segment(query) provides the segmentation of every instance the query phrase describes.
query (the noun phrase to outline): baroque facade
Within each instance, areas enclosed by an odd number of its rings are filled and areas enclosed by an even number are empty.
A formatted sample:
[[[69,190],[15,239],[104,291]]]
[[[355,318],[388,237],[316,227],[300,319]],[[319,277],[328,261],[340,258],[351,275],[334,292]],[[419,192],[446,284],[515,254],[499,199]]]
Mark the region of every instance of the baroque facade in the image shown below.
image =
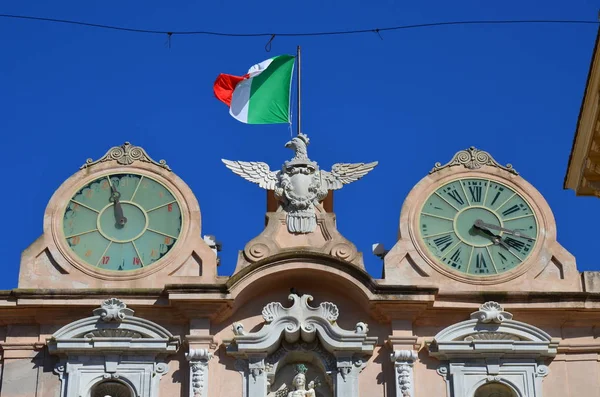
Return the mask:
[[[7,397],[157,397],[161,396],[202,397],[230,396],[249,397],[404,397],[427,396],[470,397],[517,397],[600,396],[600,377],[598,332],[600,289],[597,272],[578,273],[574,257],[558,243],[553,213],[540,193],[510,165],[501,165],[488,153],[472,147],[457,153],[447,164],[438,164],[412,189],[402,206],[397,243],[382,253],[384,272],[379,280],[366,273],[361,252],[336,229],[335,217],[326,204],[331,192],[365,176],[377,163],[337,164],[326,172],[308,157],[308,136],[300,134],[286,145],[296,154],[275,172],[262,162],[224,161],[228,169],[272,192],[266,228],[243,248],[232,276],[217,276],[218,244],[210,237],[201,238],[201,212],[194,194],[164,161],[155,162],[143,149],[127,143],[110,149],[103,158],[88,161],[54,193],[45,211],[43,235],[22,254],[18,289],[3,292],[0,300],[1,394]]]

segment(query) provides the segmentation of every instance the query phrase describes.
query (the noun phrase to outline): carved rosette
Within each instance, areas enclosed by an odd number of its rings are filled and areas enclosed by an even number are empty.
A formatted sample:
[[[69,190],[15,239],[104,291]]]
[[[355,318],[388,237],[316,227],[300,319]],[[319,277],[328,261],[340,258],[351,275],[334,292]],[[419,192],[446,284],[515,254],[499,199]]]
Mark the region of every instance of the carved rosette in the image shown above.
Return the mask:
[[[441,163],[437,162],[429,173],[431,174],[449,167],[457,166],[461,165],[468,169],[473,170],[479,169],[483,166],[489,166],[501,169],[517,176],[518,172],[509,164],[503,166],[496,161],[488,152],[476,149],[475,147],[471,147],[466,150],[461,150],[455,154],[451,161],[443,165]]]
[[[105,322],[120,322],[127,316],[131,316],[135,313],[132,309],[128,309],[125,303],[119,299],[115,298],[111,298],[106,300],[102,303],[100,308],[93,310],[93,314],[100,317],[101,320]]]
[[[208,397],[208,361],[213,358],[213,354],[207,349],[194,349],[190,348],[188,353],[186,353],[186,358],[189,362],[190,370],[190,397]]]
[[[395,350],[390,356],[392,362],[394,362],[395,369],[396,397],[414,397],[413,378],[413,364],[417,357],[416,351],[411,350]]]
[[[149,163],[156,165],[169,171],[171,171],[170,167],[167,165],[165,160],[161,160],[157,162],[150,157],[143,148],[133,145],[126,141],[123,145],[113,147],[101,158],[95,161],[89,157],[86,161],[79,169],[84,169],[97,164],[109,161],[114,161],[121,165],[130,165],[137,161]]]

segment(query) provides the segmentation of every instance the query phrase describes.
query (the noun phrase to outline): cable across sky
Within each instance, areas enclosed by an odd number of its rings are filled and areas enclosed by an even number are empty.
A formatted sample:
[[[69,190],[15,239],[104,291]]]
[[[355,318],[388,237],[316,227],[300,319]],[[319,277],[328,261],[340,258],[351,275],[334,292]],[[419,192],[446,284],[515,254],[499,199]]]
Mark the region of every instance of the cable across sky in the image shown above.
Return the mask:
[[[254,32],[240,33],[209,31],[202,30],[192,31],[164,30],[142,29],[104,24],[99,24],[80,21],[68,20],[22,15],[0,14],[0,18],[4,18],[39,21],[61,24],[66,24],[110,30],[139,33],[152,34],[159,34],[171,36],[176,35],[201,35],[235,37],[254,37],[269,36],[273,39],[275,36],[290,37],[346,35],[368,33],[379,33],[388,31],[458,25],[483,25],[506,24],[574,24],[599,25],[600,21],[582,20],[546,20],[542,19],[538,20],[479,20],[457,21],[446,21],[395,26],[378,28],[371,28],[351,30],[307,32]]]

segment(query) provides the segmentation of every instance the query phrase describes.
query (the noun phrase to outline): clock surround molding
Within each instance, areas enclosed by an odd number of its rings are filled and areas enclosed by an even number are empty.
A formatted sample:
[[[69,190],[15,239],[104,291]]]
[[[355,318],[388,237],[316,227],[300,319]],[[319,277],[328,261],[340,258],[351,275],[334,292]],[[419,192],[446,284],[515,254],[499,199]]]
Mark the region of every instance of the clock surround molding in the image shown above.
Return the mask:
[[[41,288],[45,286],[55,288],[62,283],[64,287],[72,288],[107,287],[122,287],[124,282],[135,280],[138,287],[161,287],[168,283],[182,283],[215,282],[217,261],[216,255],[201,237],[201,215],[198,202],[191,190],[178,176],[168,169],[150,162],[137,161],[124,166],[115,160],[107,160],[83,168],[62,183],[50,200],[44,215],[43,236],[39,239],[23,253],[19,282],[19,287],[32,287]],[[182,220],[181,231],[178,239],[167,254],[151,266],[125,272],[102,270],[85,263],[69,247],[64,235],[63,220],[66,207],[73,196],[80,188],[101,177],[112,174],[138,174],[151,178],[167,187],[179,203]]]
[[[493,284],[510,280],[516,278],[529,270],[539,257],[546,238],[546,231],[549,225],[548,216],[544,216],[543,210],[532,194],[532,190],[538,192],[522,178],[506,172],[507,176],[503,178],[480,170],[474,171],[466,169],[466,171],[450,172],[445,173],[441,172],[430,175],[433,181],[425,186],[420,183],[413,189],[409,196],[416,190],[419,197],[425,198],[409,209],[408,218],[408,233],[413,241],[418,252],[435,270],[455,280],[469,283],[484,284]],[[519,265],[513,269],[503,273],[487,276],[476,276],[455,271],[433,259],[427,248],[419,231],[420,216],[423,203],[438,189],[451,182],[466,178],[473,179],[479,178],[485,179],[505,185],[512,189],[527,202],[532,209],[538,222],[538,233],[536,237],[536,242],[530,255]],[[550,212],[551,223],[554,223],[554,218]],[[450,167],[450,171],[457,170]]]
[[[409,193],[402,207],[399,228],[399,237],[397,242],[384,258],[384,271],[386,283],[396,283],[425,285],[434,284],[444,290],[444,278],[449,289],[483,289],[510,282],[523,283],[522,288],[533,290],[537,289],[542,290],[546,289],[546,271],[558,273],[557,278],[565,283],[552,285],[549,289],[566,289],[579,288],[578,277],[574,257],[563,248],[556,240],[556,223],[549,205],[537,189],[519,175],[494,166],[483,164],[476,168],[450,166],[429,174],[419,181]],[[536,216],[538,227],[538,231],[536,243],[530,255],[517,267],[504,273],[487,276],[476,276],[454,271],[448,267],[437,262],[429,252],[423,241],[418,228],[422,205],[437,189],[452,181],[467,178],[472,179],[479,178],[486,179],[508,186],[527,201]],[[540,289],[534,286],[538,277],[540,281]]]

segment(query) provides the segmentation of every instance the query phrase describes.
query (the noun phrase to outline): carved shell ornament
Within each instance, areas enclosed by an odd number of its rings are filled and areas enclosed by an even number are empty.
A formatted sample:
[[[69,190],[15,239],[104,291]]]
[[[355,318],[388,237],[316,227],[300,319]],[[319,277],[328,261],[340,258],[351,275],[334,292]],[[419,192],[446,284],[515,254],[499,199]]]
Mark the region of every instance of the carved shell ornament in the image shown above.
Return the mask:
[[[482,323],[501,323],[506,320],[511,320],[513,316],[511,313],[504,311],[501,305],[493,301],[489,301],[480,306],[480,310],[471,314],[471,319],[475,319]]]
[[[107,322],[111,322],[113,321],[120,322],[127,316],[132,316],[135,312],[131,309],[127,308],[126,304],[122,301],[116,298],[111,298],[104,301],[101,305],[101,307],[94,310],[93,314],[100,317],[102,321]]]
[[[443,169],[455,166],[459,166],[461,165],[468,169],[473,170],[479,169],[484,165],[498,168],[518,176],[518,173],[510,163],[505,166],[500,165],[488,152],[473,147],[457,152],[454,156],[451,161],[443,165],[439,162],[435,163],[434,167],[428,174],[432,174]]]
[[[137,161],[149,163],[156,165],[169,171],[171,171],[170,167],[167,165],[165,160],[161,160],[157,162],[150,157],[143,148],[133,145],[126,141],[123,145],[113,147],[101,158],[95,161],[89,157],[86,161],[79,169],[84,169],[97,164],[109,161],[115,161],[121,165],[130,165]]]

